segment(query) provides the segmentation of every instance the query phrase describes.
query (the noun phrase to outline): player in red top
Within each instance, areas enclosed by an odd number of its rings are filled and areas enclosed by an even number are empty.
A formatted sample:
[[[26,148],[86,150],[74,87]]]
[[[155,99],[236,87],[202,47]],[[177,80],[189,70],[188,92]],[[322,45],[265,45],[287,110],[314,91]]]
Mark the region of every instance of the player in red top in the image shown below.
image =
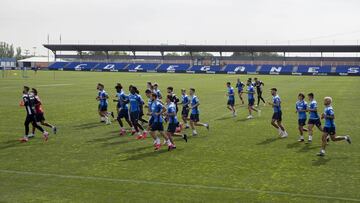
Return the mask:
[[[35,112],[36,122],[40,122],[42,124],[40,125],[46,126],[52,128],[53,133],[55,134],[57,133],[57,129],[56,126],[53,125],[46,122],[45,119],[44,114],[44,110],[43,110],[41,101],[38,95],[38,91],[34,88],[32,88],[32,91],[31,91],[35,98]],[[35,135],[35,128],[33,128],[32,130],[32,134],[28,136],[30,137],[34,137]]]

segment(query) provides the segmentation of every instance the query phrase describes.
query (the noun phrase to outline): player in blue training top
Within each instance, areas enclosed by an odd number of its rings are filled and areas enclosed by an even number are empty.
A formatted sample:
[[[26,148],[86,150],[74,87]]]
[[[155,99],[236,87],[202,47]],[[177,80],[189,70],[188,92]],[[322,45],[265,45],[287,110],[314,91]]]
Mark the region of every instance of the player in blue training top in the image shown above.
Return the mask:
[[[169,140],[167,136],[164,132],[163,124],[164,120],[162,116],[166,111],[166,109],[159,101],[156,93],[152,93],[151,96],[152,104],[151,102],[150,110],[150,114],[152,118],[151,128],[150,126],[151,133],[150,133],[153,138],[155,142],[155,151],[159,150],[161,146],[160,140],[159,137],[156,136],[155,132],[157,131],[163,136],[166,141],[166,142],[168,145],[169,149],[172,148],[172,144]]]
[[[281,100],[278,94],[277,95],[277,90],[276,88],[272,88],[271,90],[271,94],[273,97],[273,101],[268,103],[273,107],[274,114],[273,112],[273,114],[271,123],[277,130],[278,128],[279,135],[281,138],[285,138],[289,135],[288,134],[282,124],[282,117],[281,104]]]
[[[108,103],[107,99],[109,98],[108,95],[104,89],[104,85],[100,83],[98,83],[97,88],[99,90],[98,95],[96,98],[97,101],[99,101],[99,104],[98,109],[101,120],[101,122],[105,122],[107,124],[111,124],[111,122],[108,116],[113,113],[111,111],[110,113],[107,111],[108,107]]]
[[[181,102],[182,106],[182,110],[181,115],[182,115],[182,119],[185,125],[185,129],[188,129],[189,128],[188,119],[189,121],[188,115],[189,117],[189,107],[190,101],[189,97],[186,93],[186,90],[185,89],[181,89],[181,98],[182,98]]]
[[[179,126],[179,122],[177,118],[176,111],[176,106],[174,102],[173,101],[172,103],[173,99],[172,95],[167,95],[166,100],[167,111],[166,112],[166,117],[168,121],[168,126],[167,130],[168,142],[172,143],[169,145],[168,143],[168,149],[169,151],[176,148],[173,138],[174,135],[181,136],[187,143],[187,135],[185,134],[176,133],[176,129],[181,126]]]
[[[236,111],[234,106],[235,104],[235,93],[233,87],[231,87],[231,83],[229,82],[226,83],[227,88],[227,92],[226,95],[228,98],[227,104],[227,108],[231,111],[232,111],[234,118],[236,115]]]
[[[236,86],[239,98],[241,101],[243,105],[244,103],[244,101],[242,97],[244,86],[245,86],[244,83],[241,82],[239,78],[237,80]]]
[[[303,127],[306,125],[307,115],[306,116],[307,108],[307,102],[303,99],[305,99],[305,95],[303,93],[299,93],[298,97],[298,101],[296,103],[296,112],[298,115],[298,127],[300,135],[298,141],[300,142],[304,142],[304,137],[303,132],[308,130]]]
[[[144,123],[148,123],[149,122],[142,118],[144,115],[143,108],[145,104],[145,103],[140,94],[139,90],[135,87],[135,91],[138,96],[140,97],[140,101],[141,101],[139,105],[140,111],[139,116],[139,120],[143,126]],[[145,133],[145,137],[146,139],[146,135]]]
[[[252,119],[253,117],[252,115],[252,111],[258,112],[258,116],[262,115],[261,114],[261,110],[259,110],[255,108],[254,109],[255,97],[254,99],[255,90],[253,85],[250,79],[252,78],[250,78],[247,82],[247,92],[246,92],[248,95],[248,105],[249,117],[248,115],[247,119]]]
[[[200,104],[199,100],[195,94],[195,90],[194,88],[190,88],[190,107],[191,111],[190,120],[190,125],[192,129],[193,133],[192,131],[193,136],[196,136],[197,134],[197,130],[196,132],[195,126],[203,126],[207,128],[209,131],[209,124],[207,123],[200,123],[199,114],[199,107],[198,107]]]
[[[327,143],[327,138],[329,135],[332,141],[337,141],[346,140],[350,145],[351,143],[351,139],[349,135],[341,136],[336,136],[336,130],[335,121],[334,123],[335,117],[333,107],[331,106],[332,102],[332,98],[330,97],[325,97],[324,99],[324,103],[325,107],[324,112],[321,116],[322,119],[325,119],[325,123],[323,131],[322,140],[322,144],[320,152],[316,155],[321,156],[325,156],[325,150]]]
[[[157,100],[162,100],[162,96],[161,92],[158,88],[158,83],[154,83],[153,88],[154,93],[158,94],[157,95]]]
[[[117,94],[116,92],[117,99],[112,100],[115,102],[117,102],[117,107],[118,115],[117,120],[120,126],[120,135],[122,136],[126,134],[126,131],[123,125],[122,119],[124,118],[131,128],[133,127],[129,117],[129,111],[128,106],[129,100],[128,96],[124,93],[122,85],[119,82],[115,87]]]
[[[131,85],[129,88],[130,89],[130,93],[128,97],[129,99],[129,104],[130,110],[129,108],[130,115],[130,119],[135,130],[137,134],[137,138],[142,138],[142,136],[140,130],[144,130],[142,126],[140,125],[138,121],[140,113],[140,109],[141,99],[137,93],[136,92],[136,87],[135,87]]]
[[[145,108],[147,108],[146,116],[147,115],[151,115],[151,106],[153,102],[152,99],[152,95],[153,91],[151,89],[147,89],[145,92],[145,94],[148,99],[148,101],[146,105],[145,103]],[[148,121],[148,125],[146,129],[145,129],[143,134],[144,136],[143,138],[147,136],[148,132],[151,130],[151,126],[153,122],[153,118],[154,117],[150,116]],[[154,147],[156,143],[154,140]]]
[[[308,96],[309,101],[308,108],[309,115],[308,126],[308,132],[309,136],[308,141],[309,143],[312,142],[313,130],[314,124],[320,131],[324,131],[323,130],[321,126],[321,123],[320,118],[317,111],[317,103],[314,98],[314,94],[313,93],[309,93]]]

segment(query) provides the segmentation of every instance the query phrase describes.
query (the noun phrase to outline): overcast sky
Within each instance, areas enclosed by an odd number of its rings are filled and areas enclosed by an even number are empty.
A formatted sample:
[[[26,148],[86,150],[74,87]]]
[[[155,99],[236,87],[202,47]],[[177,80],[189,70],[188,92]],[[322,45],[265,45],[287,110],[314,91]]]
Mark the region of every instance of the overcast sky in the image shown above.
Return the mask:
[[[360,0],[354,0],[1,0],[0,19],[0,40],[31,50],[36,46],[38,53],[45,54],[46,50],[41,45],[47,41],[47,37],[49,33],[51,42],[58,43],[61,33],[63,43],[128,43],[137,44],[141,43],[158,44],[162,43],[177,44],[183,43],[190,44],[277,44],[309,44],[311,39],[313,44],[330,44],[334,43],[339,44],[356,44],[360,37]]]

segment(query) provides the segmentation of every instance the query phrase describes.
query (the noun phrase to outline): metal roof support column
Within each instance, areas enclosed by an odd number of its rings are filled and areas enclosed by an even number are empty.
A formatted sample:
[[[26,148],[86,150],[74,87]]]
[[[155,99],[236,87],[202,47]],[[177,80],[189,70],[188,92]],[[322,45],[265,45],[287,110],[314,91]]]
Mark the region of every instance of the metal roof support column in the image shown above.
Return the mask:
[[[82,62],[83,58],[83,56],[82,51],[79,51],[80,55],[80,62]]]
[[[56,51],[52,51],[54,55],[54,60],[56,63],[57,58],[57,54]]]
[[[161,63],[165,62],[164,61],[164,51],[160,51],[162,57],[161,58]]]
[[[251,65],[254,65],[254,52],[251,52]]]
[[[283,66],[287,65],[286,64],[286,52],[283,52]]]
[[[109,51],[105,51],[106,55],[106,62],[109,63]]]
[[[220,52],[220,58],[219,62],[220,66],[223,58],[223,54],[221,50]]]
[[[136,59],[136,51],[132,51],[133,57],[133,59]]]
[[[321,52],[320,62],[320,66],[323,66],[323,52]]]
[[[190,53],[191,61],[191,66],[195,65],[194,64],[193,54],[191,50],[189,53]]]

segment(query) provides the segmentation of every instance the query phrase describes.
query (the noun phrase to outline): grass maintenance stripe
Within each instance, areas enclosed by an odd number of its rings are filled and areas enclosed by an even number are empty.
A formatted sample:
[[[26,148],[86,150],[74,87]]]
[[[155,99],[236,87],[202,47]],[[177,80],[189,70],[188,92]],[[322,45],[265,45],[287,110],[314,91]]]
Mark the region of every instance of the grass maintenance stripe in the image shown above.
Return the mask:
[[[74,84],[48,84],[46,85],[33,85],[36,87],[53,87],[66,86],[70,86]],[[0,89],[16,89],[20,87],[21,88],[23,87],[21,86],[7,86],[3,87],[0,87]]]
[[[340,197],[321,195],[316,195],[296,193],[285,192],[275,191],[260,190],[246,189],[227,187],[219,186],[209,186],[203,185],[185,184],[177,183],[161,182],[141,180],[123,179],[100,177],[83,176],[69,175],[54,174],[46,173],[40,173],[23,171],[5,170],[0,169],[0,173],[15,174],[24,175],[37,176],[41,176],[61,178],[69,179],[90,180],[98,181],[115,182],[136,184],[159,185],[168,186],[203,189],[214,190],[232,191],[236,192],[259,193],[263,193],[271,195],[280,195],[287,196],[300,197],[320,199],[338,200],[347,201],[360,202],[360,199],[348,198],[344,197]]]
[[[35,86],[42,87],[50,87],[65,86],[69,86],[74,84],[49,84],[47,85],[37,85]]]

